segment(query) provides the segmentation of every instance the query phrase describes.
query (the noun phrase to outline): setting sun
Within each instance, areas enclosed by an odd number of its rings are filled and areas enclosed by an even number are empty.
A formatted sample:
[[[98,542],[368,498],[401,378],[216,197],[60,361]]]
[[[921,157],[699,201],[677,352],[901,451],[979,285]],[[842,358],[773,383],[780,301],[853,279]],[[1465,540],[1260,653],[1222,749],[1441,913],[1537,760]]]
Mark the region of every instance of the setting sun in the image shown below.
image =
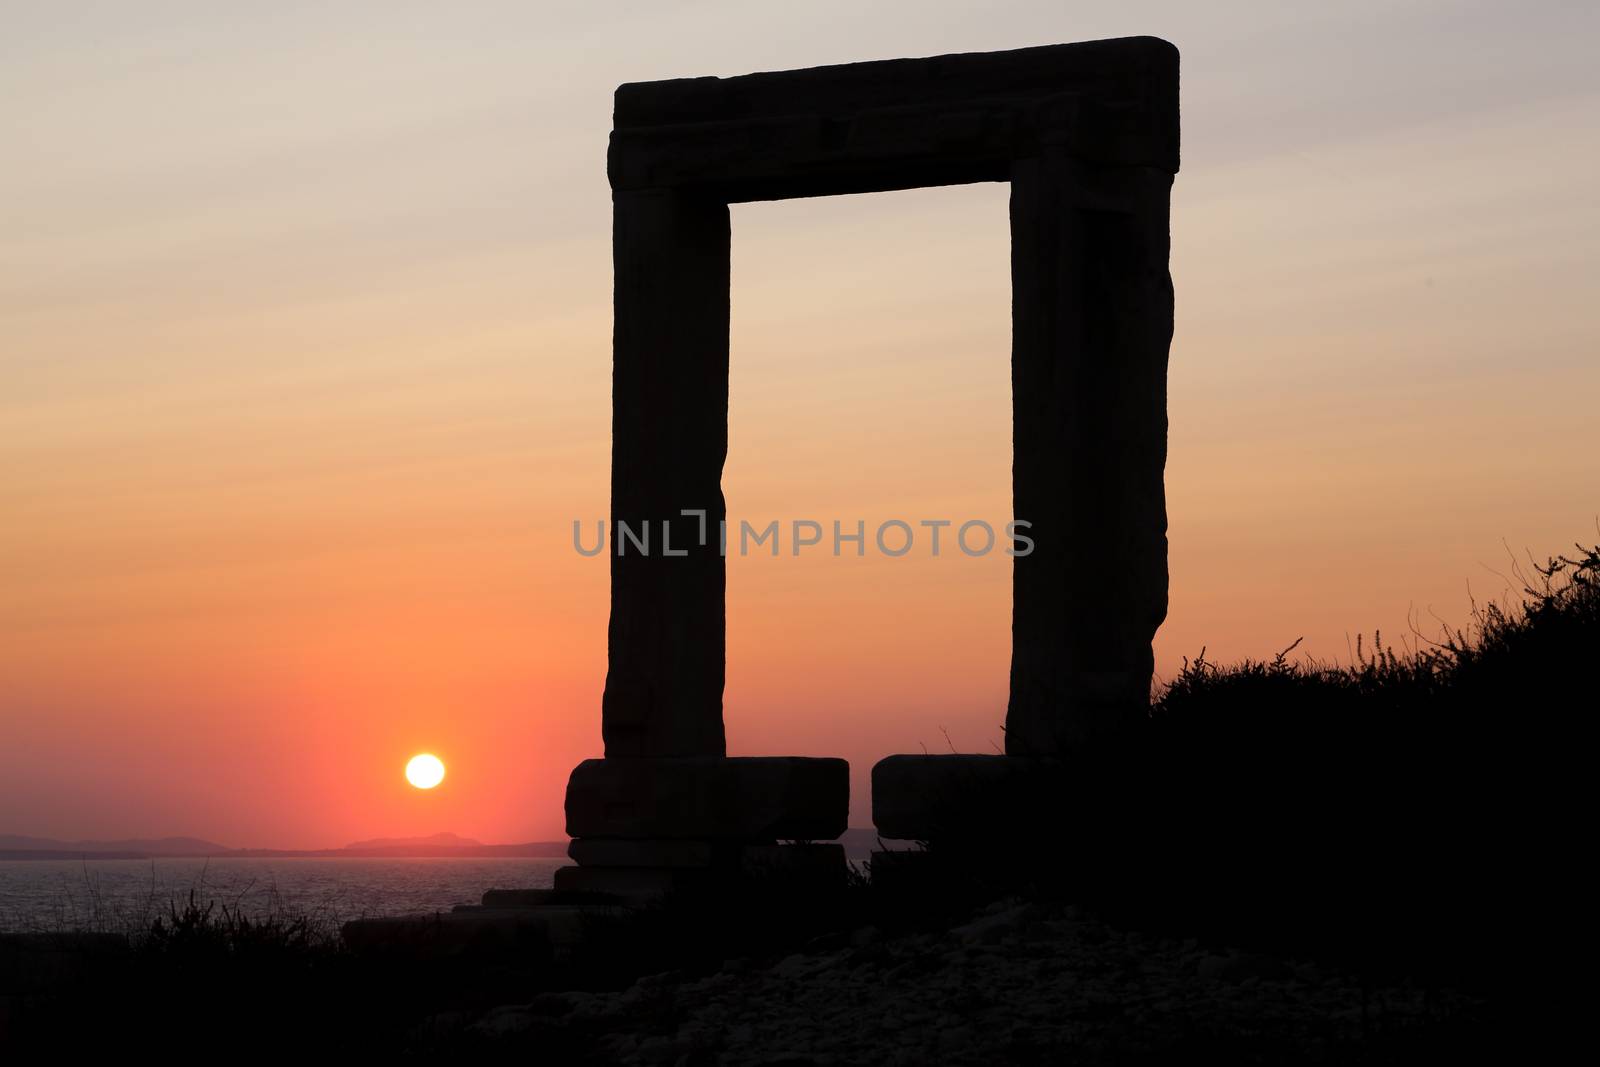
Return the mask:
[[[445,775],[445,767],[441,760],[433,755],[424,753],[415,756],[406,764],[405,775],[409,783],[419,789],[431,789],[439,785]]]

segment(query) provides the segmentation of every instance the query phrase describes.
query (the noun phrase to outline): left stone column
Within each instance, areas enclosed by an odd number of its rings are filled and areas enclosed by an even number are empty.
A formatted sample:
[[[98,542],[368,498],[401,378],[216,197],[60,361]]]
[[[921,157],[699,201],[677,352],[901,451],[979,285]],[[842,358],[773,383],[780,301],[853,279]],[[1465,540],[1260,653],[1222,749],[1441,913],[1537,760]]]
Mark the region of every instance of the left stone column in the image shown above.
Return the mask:
[[[669,188],[613,191],[614,321],[611,597],[608,670],[601,714],[605,758],[580,763],[567,782],[566,811],[572,865],[554,873],[554,898],[634,901],[735,883],[751,872],[811,877],[819,884],[842,884],[845,866],[840,846],[777,846],[779,840],[823,841],[843,833],[848,807],[848,766],[842,759],[726,757],[722,709],[725,674],[725,566],[720,537],[726,510],[720,482],[726,456],[729,371],[730,219],[726,202]]]
[[[720,546],[720,525],[726,514],[720,481],[727,450],[729,366],[730,221],[727,203],[667,189],[614,192],[613,446],[611,492],[611,599],[602,729],[606,757],[721,757],[725,752],[722,700],[725,677],[725,563]]]

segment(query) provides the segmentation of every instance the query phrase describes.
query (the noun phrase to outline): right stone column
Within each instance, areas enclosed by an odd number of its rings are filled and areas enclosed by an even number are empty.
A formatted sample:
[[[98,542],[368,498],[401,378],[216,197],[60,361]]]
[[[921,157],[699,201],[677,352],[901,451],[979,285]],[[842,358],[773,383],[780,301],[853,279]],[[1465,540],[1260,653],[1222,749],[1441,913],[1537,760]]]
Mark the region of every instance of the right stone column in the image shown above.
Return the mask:
[[[1166,612],[1168,583],[1164,471],[1167,438],[1166,371],[1173,326],[1173,291],[1168,266],[1171,173],[1155,168],[1096,168],[1054,150],[1015,162],[1011,177],[1012,282],[1013,286],[1014,517],[1032,523],[1033,551],[1014,560],[1013,651],[1005,742],[1008,756],[1051,756],[1114,729],[1120,718],[1147,708],[1153,671],[1152,639]]]

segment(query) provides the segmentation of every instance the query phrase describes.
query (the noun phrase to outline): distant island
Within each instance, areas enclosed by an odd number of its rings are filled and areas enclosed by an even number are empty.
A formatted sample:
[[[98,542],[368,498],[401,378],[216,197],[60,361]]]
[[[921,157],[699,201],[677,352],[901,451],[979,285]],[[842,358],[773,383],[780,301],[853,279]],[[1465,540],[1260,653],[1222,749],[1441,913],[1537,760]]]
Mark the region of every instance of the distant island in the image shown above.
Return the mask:
[[[355,842],[342,846],[347,850],[381,850],[397,848],[479,848],[486,847],[479,841],[448,832],[442,832],[417,838],[415,837],[378,838]]]
[[[531,858],[561,858],[567,856],[567,840],[504,844],[486,844],[451,833],[445,832],[422,837],[380,838],[355,842],[341,848],[301,850],[234,848],[190,836],[147,839],[65,841],[11,834],[0,834],[0,860],[208,858],[381,857],[397,858],[504,857]]]

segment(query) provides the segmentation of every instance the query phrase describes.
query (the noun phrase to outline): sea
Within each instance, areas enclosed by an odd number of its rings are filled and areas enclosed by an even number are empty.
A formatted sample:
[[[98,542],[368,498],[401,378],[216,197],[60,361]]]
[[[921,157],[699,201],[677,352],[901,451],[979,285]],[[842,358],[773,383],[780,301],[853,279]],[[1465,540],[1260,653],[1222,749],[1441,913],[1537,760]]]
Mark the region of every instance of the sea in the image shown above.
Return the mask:
[[[282,858],[33,859],[0,861],[0,932],[91,930],[134,932],[148,929],[153,920],[189,903],[228,909],[255,918],[304,916],[330,930],[354,918],[449,911],[455,904],[476,904],[489,888],[550,888],[555,870],[569,861],[559,858],[446,858],[294,857]]]

